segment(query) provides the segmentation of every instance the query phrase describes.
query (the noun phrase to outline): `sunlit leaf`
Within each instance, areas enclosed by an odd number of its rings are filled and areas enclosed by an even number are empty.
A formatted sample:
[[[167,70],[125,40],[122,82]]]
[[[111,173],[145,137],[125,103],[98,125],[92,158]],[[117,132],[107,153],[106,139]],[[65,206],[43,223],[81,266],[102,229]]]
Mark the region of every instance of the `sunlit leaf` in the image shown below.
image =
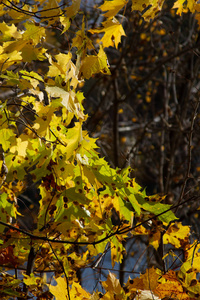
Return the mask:
[[[124,35],[125,37],[125,33],[122,26],[116,18],[112,18],[102,23],[102,24],[104,28],[102,29],[89,30],[93,33],[97,33],[106,32],[101,40],[103,47],[115,46],[117,48],[119,43],[121,42],[121,36]]]
[[[100,48],[98,55],[94,56],[95,55],[86,56],[86,57],[82,63],[80,70],[80,73],[84,78],[89,79],[92,75],[100,72],[104,74],[109,75],[110,74],[109,65],[108,67],[107,57],[101,45]]]
[[[108,17],[112,17],[116,15],[120,9],[121,10],[127,3],[127,1],[125,0],[117,0],[113,1],[106,1],[99,7],[103,12],[107,12],[103,14],[105,15],[104,16]]]

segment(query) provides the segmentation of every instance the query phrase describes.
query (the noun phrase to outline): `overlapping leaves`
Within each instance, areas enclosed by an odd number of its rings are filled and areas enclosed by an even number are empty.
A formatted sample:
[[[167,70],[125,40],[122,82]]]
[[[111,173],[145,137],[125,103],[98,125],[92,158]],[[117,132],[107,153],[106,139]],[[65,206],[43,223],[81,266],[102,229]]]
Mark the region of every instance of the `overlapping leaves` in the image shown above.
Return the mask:
[[[104,48],[112,46],[118,47],[125,33],[122,25],[116,15],[127,8],[128,0],[106,1],[100,7],[106,20],[102,21],[102,26],[88,31],[84,17],[82,28],[76,31],[71,24],[75,16],[79,13],[81,1],[72,1],[72,5],[68,7],[59,6],[57,2],[40,0],[30,6],[26,4],[21,8],[17,0],[15,4],[9,1],[0,4],[0,14],[9,16],[13,24],[2,22],[0,26],[0,68],[3,87],[10,88],[13,92],[12,97],[1,101],[0,132],[1,156],[0,160],[1,176],[0,212],[1,230],[1,263],[16,268],[27,261],[32,246],[36,248],[35,268],[38,272],[53,271],[57,274],[72,272],[73,286],[69,289],[65,278],[59,276],[56,280],[59,290],[50,284],[49,290],[58,300],[70,294],[78,299],[90,299],[90,295],[78,285],[74,269],[90,264],[94,256],[104,252],[107,244],[111,249],[112,265],[122,261],[124,250],[123,242],[129,231],[133,234],[149,234],[149,230],[143,227],[137,228],[140,224],[154,218],[161,221],[161,230],[176,218],[168,205],[162,203],[162,198],[153,201],[129,175],[130,169],[112,169],[104,159],[99,157],[96,151],[96,141],[82,129],[83,122],[87,119],[83,107],[84,96],[78,89],[82,82],[98,73],[111,74]],[[170,243],[177,248],[184,245],[186,252],[186,259],[177,275],[169,271],[166,275],[150,269],[138,279],[127,283],[127,293],[111,272],[103,285],[105,292],[104,299],[111,299],[116,296],[123,300],[139,289],[139,295],[150,289],[160,297],[168,297],[172,295],[186,297],[185,289],[192,295],[199,293],[199,285],[192,268],[198,270],[199,248],[197,242],[191,249],[184,244],[188,243],[189,228],[178,224],[169,226],[164,235],[164,243]],[[29,176],[37,184],[41,197],[37,223],[31,234],[18,229],[17,217],[20,213],[17,198],[27,188]],[[62,53],[57,53],[48,48],[46,40],[49,31],[60,22],[62,26],[61,35],[74,30],[71,46]],[[164,1],[131,1],[132,9],[141,11],[145,20],[150,21],[162,8]],[[14,281],[13,277],[4,282],[4,295],[21,296],[15,289],[21,281]],[[33,293],[35,288],[41,288],[43,282],[32,274],[25,275],[23,281]],[[176,1],[174,8],[178,8],[178,15],[188,10],[195,12],[195,1]],[[157,231],[150,243],[154,248],[158,250],[160,235]],[[80,256],[75,252],[73,246],[86,245],[86,249]],[[37,68],[33,69],[34,61],[44,62],[44,70]],[[98,48],[94,41],[99,33],[102,41]],[[61,252],[58,243],[64,241]],[[113,222],[113,214],[117,215],[117,221]],[[89,32],[95,35],[95,38],[89,38]],[[75,262],[75,268],[68,258]],[[95,291],[93,299],[98,299]],[[6,224],[11,228],[5,230]]]

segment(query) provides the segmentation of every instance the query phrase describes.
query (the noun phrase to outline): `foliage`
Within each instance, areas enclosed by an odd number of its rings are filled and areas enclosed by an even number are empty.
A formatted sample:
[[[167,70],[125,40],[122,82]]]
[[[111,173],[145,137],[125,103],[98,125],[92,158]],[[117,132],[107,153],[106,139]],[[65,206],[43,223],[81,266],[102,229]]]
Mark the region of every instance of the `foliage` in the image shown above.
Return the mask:
[[[200,294],[200,285],[198,280],[199,264],[199,245],[197,240],[190,242],[190,228],[179,222],[171,209],[180,206],[183,201],[172,207],[164,202],[165,196],[148,196],[132,177],[130,168],[111,168],[104,158],[100,158],[95,138],[91,137],[83,127],[88,117],[85,113],[83,105],[84,97],[82,90],[84,81],[99,75],[112,76],[112,71],[108,62],[105,48],[112,47],[122,49],[122,38],[126,33],[123,28],[123,16],[126,11],[139,11],[146,22],[151,22],[162,9],[165,1],[106,1],[100,6],[93,7],[102,15],[102,26],[98,25],[94,27],[90,25],[91,17],[80,0],[72,1],[70,6],[67,1],[50,1],[40,0],[29,4],[22,1],[2,1],[0,5],[1,18],[0,31],[1,46],[0,51],[1,89],[4,96],[1,102],[0,126],[1,143],[0,154],[1,184],[0,243],[1,287],[0,292],[3,299],[15,298],[52,299],[101,299],[197,299]],[[103,293],[95,289],[91,295],[81,285],[80,270],[88,268],[97,269],[100,261],[109,249],[113,268],[116,263],[122,263],[126,252],[125,241],[136,235],[148,237],[148,244],[159,251],[161,245],[171,244],[175,249],[182,249],[184,256],[182,260],[172,250],[165,254],[162,252],[164,269],[149,267],[139,278],[131,279],[125,284],[121,283],[111,271],[102,283]],[[33,183],[39,194],[39,207],[28,227],[24,227],[19,221],[29,213],[20,207],[20,196]],[[199,4],[191,0],[186,2],[177,0],[174,4],[177,14],[199,11]],[[179,269],[175,272],[170,261],[170,257],[181,262]],[[59,40],[66,40],[65,48],[61,49]],[[49,273],[54,275],[53,282],[47,278]],[[14,274],[8,270],[16,270]]]

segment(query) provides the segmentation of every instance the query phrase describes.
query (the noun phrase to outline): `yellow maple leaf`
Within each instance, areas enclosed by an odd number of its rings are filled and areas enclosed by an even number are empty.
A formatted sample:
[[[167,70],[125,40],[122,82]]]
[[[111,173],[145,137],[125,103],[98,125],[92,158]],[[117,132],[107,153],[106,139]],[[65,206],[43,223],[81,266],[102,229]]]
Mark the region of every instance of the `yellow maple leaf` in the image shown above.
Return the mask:
[[[121,36],[124,35],[125,37],[125,33],[124,30],[122,26],[117,19],[113,17],[113,18],[106,21],[102,23],[102,24],[104,28],[102,29],[90,30],[90,32],[94,33],[98,33],[105,32],[105,33],[101,40],[103,47],[115,46],[117,48],[119,43],[121,42]]]
[[[192,13],[194,13],[198,4],[196,4],[196,0],[188,0],[187,2],[184,0],[178,0],[173,4],[175,5],[171,8],[178,8],[176,13],[180,16],[183,13],[187,13],[189,9]]]
[[[115,276],[113,273],[109,272],[108,276],[106,281],[102,282],[102,284],[105,290],[108,291],[109,291],[117,295],[122,293],[122,288],[119,281]]]
[[[75,114],[76,114],[77,118],[84,119],[84,115],[81,109],[80,103],[77,101],[75,92],[73,90],[68,92],[61,88],[56,86],[46,86],[46,90],[48,94],[52,97],[57,98],[61,98],[61,102],[64,107],[69,111],[67,112],[71,112]]]
[[[6,53],[4,52],[5,50],[1,45],[0,47],[0,66],[1,72],[9,68],[7,67],[14,65],[14,63],[18,63],[18,62],[22,61],[22,59],[21,52],[20,52],[16,50],[11,51],[10,53]]]
[[[108,11],[103,15],[106,17],[111,17],[115,16],[118,12],[120,10],[126,5],[128,1],[124,0],[115,0],[113,1],[105,1],[104,4],[99,7],[102,11]]]
[[[63,138],[63,142],[68,146],[59,145],[58,148],[59,149],[64,153],[65,153],[66,160],[67,160],[74,155],[75,155],[75,149],[76,151],[82,141],[82,127],[80,122],[76,122],[74,127],[69,129],[64,138],[64,135]]]
[[[55,60],[53,60],[51,56],[48,54],[46,54],[47,58],[48,58],[49,62],[51,65],[49,68],[48,74],[46,75],[54,77],[56,73],[56,75],[61,75],[61,74],[65,75],[67,70],[67,66],[72,57],[71,53],[70,52],[67,54],[59,53],[59,54],[55,56]]]
[[[26,29],[26,30],[23,35],[23,40],[31,40],[36,45],[40,42],[43,37],[44,39],[46,35],[45,30],[45,28],[40,26],[36,26],[34,23],[28,22],[24,24],[24,26]]]
[[[177,7],[177,12],[175,12],[179,15],[181,15],[183,13],[187,13],[189,9],[193,14],[195,12],[196,8],[196,6],[199,4],[196,4],[196,0],[188,0],[187,2],[184,0],[177,0],[174,4],[173,9],[176,9]]]
[[[142,11],[148,7],[151,3],[153,1],[149,0],[144,1],[146,0],[141,1],[135,0],[137,1],[132,0],[132,10],[135,10]]]
[[[29,275],[31,276],[29,276],[25,274],[22,276],[24,276],[23,281],[27,286],[34,286],[32,285],[36,286],[39,285],[39,282],[41,285],[42,279],[41,277],[35,277],[33,273],[31,274]]]
[[[3,44],[4,52],[9,54],[13,52],[15,52],[19,53],[19,51],[21,51],[26,44],[27,42],[26,40],[20,39],[22,40],[10,41],[6,42]]]
[[[17,28],[13,23],[11,26],[7,25],[4,21],[1,23],[0,24],[0,32],[3,34],[0,36],[0,40],[3,41],[7,41],[11,39],[12,38],[19,39],[21,38],[21,34],[17,29]]]
[[[60,21],[63,27],[62,34],[68,30],[70,26],[71,22],[70,23],[70,18],[66,17],[62,15],[61,17],[60,15]]]
[[[101,44],[100,49],[98,55],[88,55],[82,62],[80,70],[80,74],[86,79],[89,79],[92,75],[100,72],[105,74],[110,75],[111,74],[109,69],[107,61],[107,57],[103,49],[102,45]]]
[[[169,282],[163,283],[159,285],[158,286],[154,292],[162,299],[167,298],[167,299],[170,298],[176,299],[187,300],[191,299],[184,291],[184,290],[181,284],[176,280],[176,281]]]
[[[72,54],[70,52],[67,54],[59,53],[59,54],[55,56],[56,61],[54,61],[50,55],[46,53],[46,55],[48,58],[51,65],[49,68],[48,76],[55,77],[55,75],[61,75],[65,82],[70,82],[70,87],[72,87],[75,89],[80,82],[81,82],[78,78],[78,72],[77,68],[74,64],[71,59],[72,58]]]
[[[51,20],[53,22],[55,22],[55,18],[62,14],[62,11],[58,4],[57,0],[50,0],[52,1],[47,1],[44,5],[42,10],[40,11],[40,15],[41,17],[45,17],[45,20],[48,20],[49,23],[49,20],[51,24]],[[47,18],[48,16],[48,19]]]
[[[184,226],[180,223],[179,223],[175,222],[177,223],[171,225],[166,232],[163,237],[163,243],[165,244],[169,244],[169,243],[173,245],[177,248],[179,248],[181,247],[181,243],[183,243],[185,239],[188,239],[189,234],[190,230],[189,226]]]
[[[141,281],[141,283],[138,281],[139,287],[140,285],[141,284],[142,288],[140,289],[147,290],[153,290],[157,287],[158,283],[159,273],[158,275],[157,268],[156,270],[153,266],[152,268],[146,270],[146,273],[141,275],[139,279],[137,279]],[[135,284],[135,288],[136,286],[138,284]]]
[[[158,299],[154,294],[153,296],[154,292],[156,295],[157,288],[159,284],[159,279],[160,275],[159,274],[159,270],[153,267],[151,268],[146,270],[146,273],[140,275],[140,278],[136,278],[128,281],[125,287],[130,291],[128,292],[134,293],[137,291],[139,291],[139,297],[136,299],[154,299],[158,300]]]
[[[39,47],[37,48],[32,46],[31,42],[29,42],[25,44],[21,51],[23,59],[23,61],[27,62],[31,62],[33,60],[38,60],[42,61],[43,60],[47,58],[43,55],[46,51],[46,49]]]
[[[57,284],[56,286],[50,285],[49,284],[49,289],[51,293],[55,296],[55,300],[61,300],[68,299],[68,295],[67,288],[66,279],[62,277],[58,277],[56,280]]]
[[[113,268],[116,262],[120,262],[121,263],[123,258],[123,254],[122,254],[125,249],[124,248],[122,244],[122,239],[120,238],[113,237],[113,238],[111,242],[111,260]]]
[[[154,19],[159,12],[160,11],[161,11],[163,5],[165,1],[166,0],[154,0],[154,2],[153,0],[151,4],[152,6],[143,14],[143,18],[147,21],[151,21],[150,20]]]
[[[189,10],[193,13],[195,12],[196,2],[198,1],[194,0],[190,0],[188,1],[187,2],[187,6]]]
[[[27,15],[26,13],[22,13],[19,11],[15,9],[10,9],[5,11],[5,10],[2,9],[2,12],[0,7],[0,15],[2,15],[3,11],[5,12],[3,13],[7,12],[12,19],[13,24],[14,23],[18,23],[24,21],[28,20],[27,19]],[[30,8],[30,5],[26,4],[24,4],[23,7],[23,11],[27,11],[28,12]],[[32,7],[34,10],[34,5]]]
[[[194,8],[197,13],[195,14],[195,18],[197,21],[200,28],[200,4],[196,4],[194,7]],[[198,173],[200,171],[200,167],[198,171],[197,169]]]
[[[70,297],[71,295],[72,299],[83,300],[91,299],[91,294],[87,292],[83,289],[79,283],[75,282],[73,282],[72,287],[70,291]]]
[[[81,57],[84,58],[86,54],[86,50],[89,49],[89,50],[94,49],[95,49],[92,43],[92,42],[87,36],[85,32],[85,24],[83,21],[82,28],[82,29],[76,32],[76,36],[73,38],[72,43],[72,47],[76,47],[78,49],[78,53],[81,54]]]
[[[185,1],[186,0],[178,0],[174,3],[173,8],[173,9],[177,9],[177,15],[181,15],[183,11],[184,12],[187,12],[187,10],[184,5]]]
[[[26,156],[26,152],[28,144],[28,141],[24,140],[26,141],[22,141],[22,139],[21,138],[17,138],[16,140],[16,144],[18,145],[13,146],[10,148],[10,152],[13,153],[17,152],[19,156],[25,157]]]
[[[158,249],[160,242],[160,235],[161,235],[160,231],[155,232],[152,236],[149,237],[149,244],[153,246],[156,250]]]
[[[182,265],[179,272],[179,276],[181,276],[181,274],[184,274],[184,278],[186,276],[187,279],[186,273],[189,274],[189,270],[194,271],[195,269],[195,272],[200,272],[200,263],[199,265],[200,258],[200,254],[199,249],[200,251],[200,245],[196,242],[198,241],[193,241],[195,242],[191,245],[188,245],[188,249],[189,248],[185,253],[186,260]]]
[[[164,0],[148,0],[138,1],[132,0],[132,10],[137,10],[141,12],[147,9],[143,15],[142,15],[145,20],[148,21],[155,18],[156,14],[161,10],[164,3]]]
[[[67,17],[70,18],[77,14],[78,11],[80,7],[81,0],[73,0],[72,3],[73,4],[69,7],[65,9]]]

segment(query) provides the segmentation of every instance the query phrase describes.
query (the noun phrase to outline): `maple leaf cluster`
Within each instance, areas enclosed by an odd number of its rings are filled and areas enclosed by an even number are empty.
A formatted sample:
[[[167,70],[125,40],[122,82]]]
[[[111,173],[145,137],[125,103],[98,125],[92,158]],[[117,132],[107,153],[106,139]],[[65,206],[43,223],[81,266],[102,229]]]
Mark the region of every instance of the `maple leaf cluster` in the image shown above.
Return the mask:
[[[200,285],[198,280],[199,264],[199,244],[195,240],[191,245],[189,238],[190,228],[181,224],[177,219],[169,204],[164,203],[165,196],[149,196],[131,176],[131,168],[111,168],[104,158],[99,157],[96,141],[83,127],[88,118],[84,110],[84,95],[81,89],[85,81],[99,74],[112,76],[105,48],[112,47],[118,48],[126,34],[118,13],[125,14],[125,10],[140,11],[146,23],[150,21],[163,9],[164,1],[151,0],[145,1],[128,1],[124,0],[106,1],[100,6],[95,7],[103,21],[93,28],[89,23],[83,1],[77,0],[68,5],[67,1],[46,0],[32,1],[30,5],[24,1],[0,1],[0,72],[2,96],[0,118],[0,242],[0,260],[1,270],[0,293],[2,299],[31,297],[35,299],[114,299],[193,299],[200,296]],[[158,251],[161,240],[164,246],[170,244],[176,249],[184,249],[184,258],[178,271],[173,271],[170,266],[164,271],[153,268],[147,268],[144,274],[123,284],[110,271],[106,280],[101,282],[103,294],[96,290],[92,293],[87,292],[81,285],[79,271],[85,268],[97,269],[106,252],[110,252],[112,268],[126,256],[125,240],[137,236],[148,236],[148,244]],[[37,212],[32,211],[33,202],[22,210],[20,200],[32,183],[40,194]],[[192,0],[187,2],[178,0],[174,4],[178,14],[189,11],[193,13],[199,10],[199,4]],[[175,252],[169,251],[162,258],[164,263],[172,258],[179,259]],[[61,50],[59,39],[64,39],[66,48]],[[23,218],[31,222],[26,226],[19,222]],[[16,270],[15,275],[11,275],[7,270]],[[53,274],[53,281],[49,279],[48,274]]]

